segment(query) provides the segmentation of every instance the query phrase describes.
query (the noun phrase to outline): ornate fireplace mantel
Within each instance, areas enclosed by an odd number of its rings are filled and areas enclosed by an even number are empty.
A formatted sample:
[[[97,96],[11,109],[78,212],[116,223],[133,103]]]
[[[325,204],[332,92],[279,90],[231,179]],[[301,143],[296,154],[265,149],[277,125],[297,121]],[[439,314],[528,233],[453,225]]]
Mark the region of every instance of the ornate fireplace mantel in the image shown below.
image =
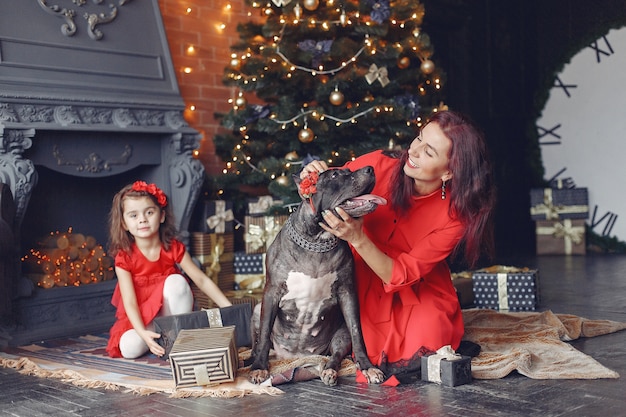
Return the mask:
[[[184,232],[203,181],[204,171],[201,163],[193,158],[192,151],[198,147],[200,138],[198,132],[189,127],[183,117],[184,104],[180,95],[157,0],[132,1],[128,0],[30,0],[0,3],[0,181],[10,184],[17,207],[17,224],[22,224],[32,191],[38,182],[37,165],[72,176],[93,178],[116,175],[140,166],[156,167],[146,171],[144,180],[155,182],[170,194],[179,229]]]
[[[110,208],[113,189],[134,180],[154,182],[168,194],[182,240],[187,242],[189,221],[204,180],[204,167],[193,156],[193,151],[199,146],[200,134],[186,123],[183,116],[185,106],[179,91],[157,0],[23,0],[0,2],[0,182],[8,184],[17,207],[14,228],[18,237],[44,225],[40,220],[56,223],[57,216],[68,222],[81,221],[83,225],[105,229],[107,211],[92,214],[94,205],[98,211]],[[71,334],[70,324],[60,311],[59,303],[38,292],[27,298],[16,286],[0,289],[14,294],[14,309],[22,326],[19,340]],[[83,323],[73,331],[89,329],[89,323]],[[112,313],[107,311],[104,321],[113,319]],[[47,233],[53,230],[37,230],[33,233]],[[105,302],[111,295],[103,294]],[[103,325],[96,320],[94,326]],[[87,218],[79,219],[86,212]]]

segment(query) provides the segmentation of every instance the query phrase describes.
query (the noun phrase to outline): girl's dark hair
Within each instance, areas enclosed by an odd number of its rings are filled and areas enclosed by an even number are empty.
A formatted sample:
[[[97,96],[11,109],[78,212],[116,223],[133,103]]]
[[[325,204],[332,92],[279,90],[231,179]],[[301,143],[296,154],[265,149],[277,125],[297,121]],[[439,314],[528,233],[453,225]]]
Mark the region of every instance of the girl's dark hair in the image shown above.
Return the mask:
[[[496,194],[491,164],[483,132],[468,116],[454,111],[441,111],[434,114],[427,123],[436,123],[451,141],[449,156],[449,167],[454,176],[446,185],[450,202],[451,215],[455,215],[465,226],[465,231],[453,254],[456,255],[464,246],[464,257],[470,268],[476,265],[482,253],[492,257],[494,252],[493,216]],[[408,157],[408,149],[398,152],[387,152],[388,156],[400,159],[392,176],[391,206],[402,215],[410,208],[414,189],[413,180],[404,174],[404,166]]]
[[[146,191],[137,191],[132,189],[133,185],[129,184],[123,188],[114,196],[111,209],[109,215],[109,237],[108,248],[110,256],[114,256],[120,251],[131,252],[131,246],[134,241],[134,237],[127,231],[123,227],[123,207],[124,199],[128,197],[149,197],[160,210],[165,212],[165,221],[160,225],[159,232],[160,240],[165,250],[169,250],[171,242],[177,235],[177,230],[175,224],[175,220],[169,203],[164,207],[160,207],[156,197]]]

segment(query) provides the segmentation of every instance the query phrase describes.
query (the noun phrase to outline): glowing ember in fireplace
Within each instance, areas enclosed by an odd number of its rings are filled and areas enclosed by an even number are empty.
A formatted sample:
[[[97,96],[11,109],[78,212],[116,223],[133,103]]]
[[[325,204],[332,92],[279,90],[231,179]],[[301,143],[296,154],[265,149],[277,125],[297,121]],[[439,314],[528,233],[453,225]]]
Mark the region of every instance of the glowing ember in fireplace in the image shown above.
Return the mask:
[[[84,285],[114,279],[113,259],[106,254],[102,246],[97,243],[95,238],[78,233],[73,233],[71,228],[66,232],[53,232],[38,241],[39,248],[30,249],[29,253],[22,258],[22,270],[25,276],[31,279],[38,287],[46,288]]]

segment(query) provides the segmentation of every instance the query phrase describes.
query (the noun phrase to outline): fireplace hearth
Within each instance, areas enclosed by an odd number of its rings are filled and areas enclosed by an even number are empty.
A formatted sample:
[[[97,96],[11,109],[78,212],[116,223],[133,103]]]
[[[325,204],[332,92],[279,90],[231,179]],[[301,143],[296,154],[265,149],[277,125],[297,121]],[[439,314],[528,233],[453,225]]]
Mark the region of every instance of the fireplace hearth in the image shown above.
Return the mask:
[[[188,242],[187,226],[204,180],[204,167],[193,155],[201,137],[183,118],[184,104],[179,92],[157,0],[109,0],[89,2],[66,0],[34,1],[0,2],[0,182],[9,185],[16,207],[14,226],[20,256],[36,245],[38,239],[54,231],[71,229],[94,237],[106,245],[106,220],[113,194],[123,186],[136,180],[154,182],[169,195],[182,240]],[[6,288],[0,290],[11,294],[12,345],[53,338],[108,330],[115,317],[110,300],[116,280],[80,287],[30,288],[19,269],[12,278],[0,280]]]

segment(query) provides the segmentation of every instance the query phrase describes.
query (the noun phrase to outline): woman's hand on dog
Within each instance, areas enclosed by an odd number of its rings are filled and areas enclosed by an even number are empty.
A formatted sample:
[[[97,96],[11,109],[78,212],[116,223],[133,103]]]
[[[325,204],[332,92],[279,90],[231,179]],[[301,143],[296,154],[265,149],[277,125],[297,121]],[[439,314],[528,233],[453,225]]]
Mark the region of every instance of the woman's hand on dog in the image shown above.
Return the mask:
[[[329,168],[325,161],[318,160],[314,160],[305,166],[304,166],[300,174],[300,179],[304,179],[309,173],[314,172],[320,173],[325,171]]]
[[[323,218],[326,223],[320,222],[320,226],[325,230],[335,236],[352,244],[354,244],[365,237],[362,226],[363,224],[363,218],[356,219],[347,214],[342,208],[338,207],[333,210],[335,210],[336,216],[328,210],[325,210],[322,214]]]

